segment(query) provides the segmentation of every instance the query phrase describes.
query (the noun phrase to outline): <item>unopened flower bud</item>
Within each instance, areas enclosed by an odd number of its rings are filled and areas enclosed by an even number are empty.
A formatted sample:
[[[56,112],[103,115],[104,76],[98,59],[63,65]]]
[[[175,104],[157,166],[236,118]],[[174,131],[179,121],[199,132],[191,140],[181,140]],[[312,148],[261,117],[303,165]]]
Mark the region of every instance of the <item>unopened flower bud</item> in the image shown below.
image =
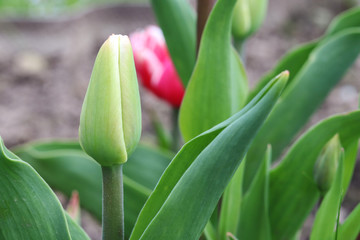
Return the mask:
[[[246,38],[257,30],[261,25],[266,14],[267,4],[268,0],[237,0],[234,10],[233,16],[232,29],[233,36],[237,39],[242,40]]]
[[[100,49],[95,61],[92,74],[83,105],[80,119],[79,136],[81,145],[85,152],[103,166],[108,166],[125,163],[128,157],[134,150],[139,141],[141,132],[141,110],[139,93],[137,80],[131,45],[128,37],[120,35],[111,35],[105,42]]]
[[[318,187],[322,193],[326,193],[330,188],[335,177],[338,166],[339,161],[342,153],[341,149],[342,149],[339,137],[338,135],[335,135],[325,146],[319,156],[315,164],[314,169],[314,179]]]

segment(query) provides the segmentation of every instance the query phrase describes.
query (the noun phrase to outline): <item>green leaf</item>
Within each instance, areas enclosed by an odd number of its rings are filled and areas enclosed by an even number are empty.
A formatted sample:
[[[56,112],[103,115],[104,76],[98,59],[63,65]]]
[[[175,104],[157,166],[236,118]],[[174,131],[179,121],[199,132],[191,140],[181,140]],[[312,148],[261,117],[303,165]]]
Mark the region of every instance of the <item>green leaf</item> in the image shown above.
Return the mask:
[[[252,91],[249,96],[248,100],[252,99],[270,80],[280,72],[288,69],[291,74],[288,81],[288,85],[294,78],[301,69],[308,59],[310,54],[316,46],[320,43],[322,39],[315,41],[311,42],[298,46],[291,50],[286,53],[279,61],[273,69],[262,78]],[[332,20],[323,38],[323,39],[328,38],[342,31],[350,28],[359,27],[360,23],[360,7],[357,7],[344,12]]]
[[[200,235],[211,215],[221,195],[237,168],[259,126],[260,126],[280,94],[287,79],[287,71],[272,82],[251,102],[237,114],[185,144],[169,165],[141,212],[130,239],[197,239]]]
[[[229,232],[233,234],[236,234],[240,217],[240,209],[242,201],[243,196],[242,195],[242,185],[244,166],[245,166],[243,162],[236,171],[233,177],[230,182],[226,188],[222,198],[221,204],[221,208],[219,224],[219,240],[228,240],[227,233]]]
[[[360,26],[360,7],[355,7],[339,15],[335,18],[333,19],[328,28],[325,34],[326,37],[332,36],[346,29],[352,28]]]
[[[268,201],[269,189],[269,172],[271,160],[271,147],[269,146],[267,151],[263,159],[262,165],[260,167],[257,174],[254,179],[249,189],[245,195],[242,202],[240,214],[240,219],[236,235],[239,240],[249,240],[247,239],[256,240],[271,240],[271,235],[269,217]]]
[[[241,109],[245,104],[246,103],[249,91],[249,86],[248,82],[244,65],[239,56],[234,48],[231,49],[233,53],[231,57],[231,77],[232,83],[233,85],[231,87],[232,91],[231,93],[235,101],[231,103],[234,104],[233,109]],[[279,73],[286,70],[285,68],[284,70],[280,71],[277,72],[268,82],[273,78]],[[265,83],[263,87],[265,87]]]
[[[291,240],[301,240],[301,230],[300,230],[291,238],[289,239]]]
[[[207,240],[214,240],[218,239],[216,237],[216,231],[211,222],[209,220],[204,229],[204,235]]]
[[[359,27],[360,23],[360,7],[357,7],[344,12],[332,20],[324,36],[319,40],[311,42],[298,46],[293,49],[289,51],[283,56],[272,70],[263,77],[251,92],[249,96],[248,100],[252,99],[269,81],[281,71],[288,70],[291,74],[289,78],[288,84],[294,79],[297,74],[301,69],[308,59],[309,56],[312,51],[323,39],[328,38],[342,31],[350,28]]]
[[[338,115],[325,120],[318,124],[302,136],[292,147],[279,165],[271,171],[270,178],[270,189],[269,202],[270,218],[272,234],[273,239],[288,239],[293,237],[311,211],[320,196],[320,192],[314,181],[313,174],[313,169],[317,158],[323,147],[335,134],[339,133],[342,146],[344,147],[345,153],[345,161],[349,161],[349,150],[356,140],[357,143],[360,133],[360,111],[355,111],[348,114]]]
[[[354,171],[356,163],[358,150],[359,146],[359,142],[355,140],[351,143],[349,143],[346,150],[346,154],[344,162],[344,168],[342,184],[343,193],[345,194],[346,193],[351,181]]]
[[[179,75],[185,87],[186,87],[189,80],[195,64],[196,54],[196,16],[191,6],[187,0],[151,0],[152,6],[153,9],[158,22],[163,32],[171,57]]]
[[[344,239],[349,240],[355,240],[359,234],[360,232],[360,223],[359,225],[360,219],[360,205],[359,203],[353,211],[352,211],[343,224],[340,225],[338,235],[338,239],[340,240]]]
[[[64,142],[53,140],[46,142],[37,142],[31,143],[15,148],[13,151],[25,161],[29,163],[45,180],[50,186],[64,193],[68,196],[76,189],[79,193],[81,206],[87,209],[99,219],[101,219],[101,212],[102,180],[100,166],[83,152],[78,142]]]
[[[317,41],[300,46],[285,55],[271,72],[264,76],[260,82],[251,93],[249,99],[251,99],[259,90],[263,85],[267,83],[272,76],[284,68],[290,70],[291,75],[289,80],[288,85],[295,79],[300,79],[303,77],[297,77],[298,73],[308,67],[312,64],[314,68],[319,67],[318,61],[315,56],[312,57],[314,61],[310,61],[309,54],[313,52],[313,50],[321,47],[320,45],[328,43],[332,37],[339,33],[344,33],[350,29],[354,29],[359,26],[360,14],[360,8],[355,8],[341,14],[332,21],[324,37]],[[302,109],[293,109],[291,103],[288,103],[287,116],[293,115],[293,119],[297,119],[296,124],[291,124],[295,127],[288,128],[284,131],[285,128],[270,126],[275,123],[269,124],[269,129],[272,129],[273,135],[268,137],[263,134],[259,134],[259,139],[263,139],[262,148],[257,144],[257,149],[249,152],[260,153],[256,156],[252,156],[252,160],[251,163],[247,163],[247,175],[245,181],[245,190],[249,186],[251,179],[255,173],[256,169],[259,165],[259,161],[267,143],[271,143],[274,149],[275,154],[273,157],[274,161],[283,149],[291,140],[299,129],[305,124],[312,112],[305,114],[301,113],[299,119],[296,114]],[[283,118],[280,112],[277,116],[272,116],[273,121],[277,121],[276,118]],[[304,102],[303,106],[312,105],[313,100],[309,100],[310,104]],[[314,104],[313,112],[320,104]],[[287,101],[283,101],[282,105],[287,106]],[[312,85],[307,89],[315,89]],[[322,103],[323,97],[317,102]],[[262,151],[258,151],[259,147],[263,149]],[[314,95],[318,94],[316,89]],[[300,103],[304,101],[298,101],[298,106]],[[332,70],[328,72],[332,75]],[[321,79],[327,79],[325,76]],[[327,88],[331,90],[332,86]],[[324,54],[324,58],[326,61],[326,57]],[[309,91],[306,95],[310,95]],[[301,82],[301,79],[296,81]],[[323,83],[325,87],[327,84]],[[281,126],[282,122],[278,125]]]
[[[308,120],[311,115],[323,101],[329,92],[340,80],[346,71],[356,59],[360,51],[360,28],[343,31],[336,35],[325,41],[313,50],[303,68],[286,88],[278,103],[261,129],[248,153],[245,172],[244,187],[246,191],[254,176],[259,165],[267,144],[271,144],[273,148],[273,159],[276,159],[294,136]]]
[[[65,212],[67,222],[68,224],[71,237],[72,240],[90,240],[90,239],[82,228],[66,213]]]
[[[335,179],[330,189],[326,195],[321,203],[319,210],[317,211],[313,225],[312,231],[310,236],[310,240],[334,240],[336,232],[335,233],[338,217],[339,211],[342,199],[343,194],[342,189],[343,167],[343,159],[340,159]]]
[[[70,142],[50,141],[48,142],[42,142],[32,143],[16,148],[15,152],[25,160],[31,164],[50,185],[70,196],[73,190],[78,190],[80,197],[82,206],[87,209],[97,217],[101,221],[102,210],[102,179],[100,166],[83,152],[78,142]],[[132,155],[124,166],[124,190],[125,230],[127,237],[130,234],[137,217],[146,200],[155,186],[162,173],[170,161],[169,157],[156,151],[144,146],[139,146]]]
[[[226,127],[235,120],[243,115],[257,104],[258,104],[261,99],[265,97],[267,92],[271,90],[276,81],[280,81],[280,79],[274,79],[248,104],[239,112],[223,122],[185,144],[183,147],[175,157],[163,175],[161,179],[170,178],[171,180],[164,180],[160,181],[151,196],[142,210],[137,221],[131,236],[131,239],[138,239],[161,207],[178,181],[187,169],[206,146]],[[175,160],[177,159],[183,159],[181,160]]]
[[[298,46],[293,49],[289,50],[279,61],[273,69],[259,80],[259,82],[251,92],[248,98],[248,102],[267,84],[270,80],[280,72],[285,71],[283,70],[288,70],[290,73],[289,79],[287,84],[289,84],[296,76],[308,59],[310,54],[317,45],[319,43],[317,42],[312,42],[308,43]]]
[[[0,137],[0,181],[1,185],[0,190],[0,236],[4,239],[42,239],[46,240],[57,239],[62,240],[71,239],[68,226],[63,209],[56,196],[49,187],[31,166],[21,160],[11,152],[6,149]]]
[[[244,90],[243,80],[241,78],[243,71],[240,60],[236,58],[231,46],[231,33],[230,35],[232,11],[236,0],[220,0],[214,7],[208,19],[201,40],[198,58],[192,75],[187,87],[185,95],[181,106],[179,119],[180,129],[185,141],[188,141],[203,132],[223,121],[239,110],[244,103],[240,95]]]
[[[174,154],[165,154],[155,149],[148,147],[144,145],[140,145],[130,158],[129,163],[124,165],[124,175],[144,186],[150,189],[150,190],[154,189],[156,185],[162,174],[170,162]]]

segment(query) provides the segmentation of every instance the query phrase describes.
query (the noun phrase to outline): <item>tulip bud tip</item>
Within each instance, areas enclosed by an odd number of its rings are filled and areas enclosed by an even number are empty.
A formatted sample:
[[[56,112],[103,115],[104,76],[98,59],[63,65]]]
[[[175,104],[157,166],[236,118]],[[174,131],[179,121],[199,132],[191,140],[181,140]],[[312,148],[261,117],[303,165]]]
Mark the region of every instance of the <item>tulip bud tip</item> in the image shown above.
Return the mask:
[[[108,38],[108,39],[115,38],[121,38],[127,35],[117,34],[112,33]]]
[[[288,70],[286,70],[282,72],[282,75],[288,77],[290,73]]]

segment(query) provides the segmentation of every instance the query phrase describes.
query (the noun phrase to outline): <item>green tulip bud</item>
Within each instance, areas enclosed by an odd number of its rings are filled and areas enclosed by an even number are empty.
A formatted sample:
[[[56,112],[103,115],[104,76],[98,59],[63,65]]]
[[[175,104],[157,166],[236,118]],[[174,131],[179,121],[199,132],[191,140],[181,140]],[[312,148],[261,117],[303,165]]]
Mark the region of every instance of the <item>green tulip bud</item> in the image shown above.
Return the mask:
[[[125,163],[128,157],[134,150],[139,141],[141,133],[141,110],[139,93],[135,67],[131,45],[128,37],[120,35],[111,35],[101,47],[95,61],[92,74],[83,105],[80,119],[79,136],[81,145],[85,152],[103,166],[108,166]]]
[[[338,133],[326,144],[319,156],[315,164],[314,169],[314,179],[318,187],[322,193],[326,193],[330,188],[334,179],[335,179],[336,173],[338,166],[338,164],[342,154],[342,149]]]
[[[243,40],[253,33],[259,28],[263,21],[266,14],[267,4],[268,0],[237,0],[234,10],[233,14],[232,29],[233,37],[239,40]]]

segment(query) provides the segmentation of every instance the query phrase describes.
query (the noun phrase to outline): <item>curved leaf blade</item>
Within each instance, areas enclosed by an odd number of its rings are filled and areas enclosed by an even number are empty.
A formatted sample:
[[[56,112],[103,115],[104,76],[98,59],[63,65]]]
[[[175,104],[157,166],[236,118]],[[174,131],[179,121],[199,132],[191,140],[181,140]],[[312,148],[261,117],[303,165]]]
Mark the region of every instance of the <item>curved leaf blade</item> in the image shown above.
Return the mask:
[[[242,107],[241,97],[239,95],[242,91],[241,79],[233,77],[235,76],[239,77],[242,70],[238,70],[240,61],[236,61],[236,57],[233,52],[231,45],[231,18],[235,0],[220,0],[214,7],[207,21],[201,40],[197,61],[192,75],[187,87],[183,101],[181,106],[179,119],[180,129],[185,141],[188,141],[196,136],[228,118]]]
[[[360,219],[360,205],[359,203],[353,211],[352,211],[343,224],[340,225],[338,234],[338,239],[355,240],[359,234],[360,232],[360,223],[359,225]]]
[[[360,136],[360,111],[355,111],[348,114],[338,115],[325,120],[318,124],[302,136],[293,146],[280,164],[270,172],[270,193],[269,198],[271,230],[272,230],[272,238],[284,240],[293,237],[311,211],[320,196],[320,192],[315,183],[313,177],[313,169],[317,158],[322,148],[335,134],[339,133],[342,145],[345,151],[345,161],[352,161],[348,155],[349,146],[352,146],[354,141],[357,141]]]
[[[245,105],[249,92],[249,86],[244,65],[239,56],[234,48],[232,48],[231,61],[231,80],[232,85],[231,87],[232,91],[231,94],[233,97],[233,102],[234,106],[232,108],[235,112],[240,109]],[[288,69],[283,69],[282,71],[278,71],[275,75],[271,77],[267,83],[273,79],[277,74],[286,70]],[[265,83],[261,88],[265,87]]]
[[[88,236],[82,228],[66,213],[65,212],[67,222],[69,227],[69,230],[71,237],[72,240],[90,240],[89,236]]]
[[[36,172],[31,166],[21,160],[16,156],[6,149],[0,137],[0,180],[1,184],[0,191],[0,235],[6,239],[42,239],[46,240],[55,239],[62,240],[71,239],[68,226],[63,209],[56,196],[45,182]]]
[[[137,220],[130,238],[131,240],[138,239],[158,212],[176,184],[187,169],[206,146],[227,126],[245,114],[252,108],[265,98],[266,99],[273,94],[274,89],[277,89],[276,83],[279,79],[276,78],[271,82],[249,103],[240,111],[225,121],[217,125],[211,129],[201,134],[184,145],[171,162],[163,174],[157,185],[141,211]]]
[[[100,166],[83,152],[78,142],[74,141],[51,141],[47,142],[39,142],[26,144],[15,149],[16,153],[32,165],[49,184],[69,196],[76,189],[79,193],[82,206],[96,216],[98,220],[101,220],[102,212],[102,179]],[[129,236],[140,211],[164,170],[170,161],[169,157],[147,147],[140,145],[135,151],[124,166],[124,189],[125,233]]]
[[[163,175],[154,191],[144,207],[136,224],[130,239],[195,239],[199,237],[220,197],[239,164],[259,126],[264,120],[279,96],[286,82],[289,73],[285,72],[272,82],[269,89],[263,97],[250,108],[246,107],[240,112],[225,122],[202,134],[185,145],[175,157]],[[172,221],[171,225],[167,224]]]
[[[356,164],[357,157],[359,145],[359,143],[356,139],[346,146],[346,154],[345,158],[343,162],[344,166],[343,178],[342,183],[342,187],[344,195],[347,191],[353,176],[354,171]]]
[[[308,120],[311,115],[325,98],[331,89],[340,81],[346,70],[350,67],[357,57],[360,51],[360,28],[343,31],[324,42],[313,51],[305,65],[285,90],[278,103],[261,129],[248,153],[244,182],[245,192],[251,182],[258,167],[267,144],[271,144],[273,148],[273,159],[276,159],[294,136]]]
[[[308,59],[309,56],[313,49],[325,39],[330,37],[344,30],[360,26],[360,7],[357,7],[344,12],[332,20],[325,34],[322,39],[307,43],[296,47],[288,52],[280,59],[276,65],[271,71],[261,78],[259,82],[252,91],[248,99],[249,100],[259,92],[263,86],[265,86],[277,73],[288,69],[291,74],[289,79],[288,84],[294,79],[297,74],[301,69]]]
[[[289,51],[281,58],[273,69],[259,80],[259,82],[251,92],[248,98],[248,101],[252,99],[270,80],[280,72],[285,71],[283,70],[288,70],[290,73],[289,79],[287,84],[289,84],[296,76],[308,59],[311,53],[317,45],[319,43],[316,41],[297,46]]]
[[[268,204],[269,190],[269,178],[271,158],[271,149],[270,145],[269,145],[257,174],[254,179],[252,183],[248,192],[244,196],[243,201],[241,206],[240,217],[238,228],[236,235],[239,240],[271,240],[271,234],[269,218],[269,208]]]
[[[360,26],[360,7],[355,7],[341,14],[334,19],[332,21],[327,30],[325,34],[328,38],[328,36],[332,36],[346,29],[352,28]]]
[[[336,226],[338,218],[338,214],[340,214],[340,208],[343,194],[342,190],[343,170],[343,158],[339,162],[338,168],[336,172],[336,177],[330,189],[326,195],[321,203],[320,207],[317,212],[315,218],[313,225],[312,231],[310,236],[310,240],[329,239],[335,239],[336,230]]]
[[[219,239],[224,240],[228,239],[227,233],[229,232],[236,236],[236,234],[240,217],[240,212],[243,197],[242,190],[242,182],[245,163],[240,164],[240,165],[226,188],[222,198],[221,205],[221,209],[219,223]]]

